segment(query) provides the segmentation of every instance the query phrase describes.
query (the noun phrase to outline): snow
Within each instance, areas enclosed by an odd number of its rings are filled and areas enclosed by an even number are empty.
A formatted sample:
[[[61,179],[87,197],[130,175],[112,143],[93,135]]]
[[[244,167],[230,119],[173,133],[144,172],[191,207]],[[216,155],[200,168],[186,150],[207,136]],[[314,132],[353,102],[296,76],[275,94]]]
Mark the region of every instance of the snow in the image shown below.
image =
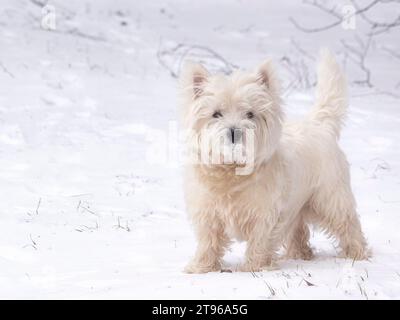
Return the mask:
[[[172,0],[147,2],[122,0],[108,1],[52,1],[56,14],[56,30],[45,30],[39,26],[42,16],[40,1],[3,0],[0,16],[0,298],[39,299],[163,298],[212,299],[334,299],[400,299],[400,196],[400,108],[397,94],[400,60],[381,49],[399,50],[397,29],[376,37],[368,57],[374,89],[353,84],[364,76],[352,60],[346,60],[340,40],[354,41],[354,37],[366,31],[361,21],[355,30],[345,30],[339,27],[323,33],[302,33],[287,19],[308,17],[307,25],[324,25],[329,18],[314,8],[287,0],[268,6],[262,1],[226,1],[198,3]],[[352,180],[363,228],[373,251],[370,261],[355,262],[337,258],[333,242],[317,232],[313,232],[312,244],[317,258],[311,261],[282,260],[280,270],[257,273],[212,273],[201,275],[186,275],[181,271],[195,251],[195,240],[184,210],[180,163],[174,163],[176,147],[168,129],[176,126],[177,84],[171,73],[178,73],[183,52],[196,59],[201,56],[211,69],[253,68],[269,55],[275,59],[282,77],[288,85],[291,74],[282,56],[297,64],[305,63],[312,70],[302,83],[285,92],[285,109],[289,117],[301,117],[312,106],[313,92],[306,84],[315,80],[313,75],[318,49],[327,45],[331,47],[345,65],[352,87],[351,107],[341,143],[351,163]],[[244,244],[235,244],[225,257],[225,267],[232,268],[243,260]],[[302,56],[295,44],[306,50],[309,57]],[[224,58],[225,62],[215,61],[215,53]],[[383,16],[392,10],[381,8]],[[150,158],[152,150],[158,150],[158,154]]]

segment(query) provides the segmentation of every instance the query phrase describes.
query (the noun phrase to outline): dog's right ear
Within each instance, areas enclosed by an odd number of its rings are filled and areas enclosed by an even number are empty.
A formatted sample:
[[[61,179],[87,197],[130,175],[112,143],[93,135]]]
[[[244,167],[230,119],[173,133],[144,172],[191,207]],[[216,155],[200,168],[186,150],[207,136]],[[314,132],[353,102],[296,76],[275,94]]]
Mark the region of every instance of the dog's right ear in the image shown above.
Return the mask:
[[[204,86],[208,80],[209,73],[201,64],[197,63],[190,62],[186,62],[183,68],[181,73],[180,80],[183,90],[189,94],[193,100],[197,99],[199,97],[203,94],[204,90]]]
[[[279,92],[279,88],[280,86],[279,81],[276,75],[275,69],[271,60],[269,59],[265,61],[258,67],[257,72],[257,82],[261,85],[266,88],[270,91],[277,93]]]

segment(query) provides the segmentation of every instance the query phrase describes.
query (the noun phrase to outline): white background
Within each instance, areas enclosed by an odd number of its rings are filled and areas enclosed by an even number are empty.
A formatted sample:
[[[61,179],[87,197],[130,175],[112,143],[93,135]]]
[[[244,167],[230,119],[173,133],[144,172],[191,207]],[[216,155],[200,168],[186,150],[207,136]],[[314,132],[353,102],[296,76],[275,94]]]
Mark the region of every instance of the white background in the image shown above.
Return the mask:
[[[399,174],[400,144],[400,81],[399,28],[395,27],[373,36],[367,46],[371,26],[366,19],[388,22],[396,19],[400,10],[400,4],[380,4],[369,10],[367,18],[356,16],[355,29],[346,29],[339,25],[326,31],[311,33],[299,30],[289,19],[293,18],[302,27],[317,28],[336,21],[333,15],[299,1],[200,1],[157,1],[99,0],[50,1],[56,11],[56,30],[44,30],[41,26],[43,15],[41,1],[1,0],[0,19],[0,298],[226,298],[288,299],[303,298],[336,298],[367,299],[400,298],[400,179]],[[355,262],[336,258],[335,242],[314,231],[312,241],[317,257],[312,261],[281,261],[281,270],[259,273],[213,273],[202,275],[187,275],[181,271],[195,251],[195,240],[185,214],[182,193],[181,165],[173,162],[163,135],[150,133],[160,129],[166,134],[170,122],[177,119],[177,81],[171,74],[179,73],[180,62],[185,58],[203,61],[212,70],[228,71],[234,67],[253,69],[267,57],[273,57],[284,84],[284,108],[288,118],[299,118],[312,107],[315,78],[314,72],[318,49],[326,45],[336,53],[348,76],[351,87],[351,106],[341,142],[351,165],[352,181],[363,228],[373,251],[371,261]],[[243,245],[237,244],[225,258],[226,267],[233,267],[242,261]],[[149,145],[158,141],[166,147],[154,164],[146,158]],[[360,7],[367,5],[368,1],[358,1]],[[333,2],[325,2],[328,8],[333,8]],[[341,13],[341,5],[334,11]]]

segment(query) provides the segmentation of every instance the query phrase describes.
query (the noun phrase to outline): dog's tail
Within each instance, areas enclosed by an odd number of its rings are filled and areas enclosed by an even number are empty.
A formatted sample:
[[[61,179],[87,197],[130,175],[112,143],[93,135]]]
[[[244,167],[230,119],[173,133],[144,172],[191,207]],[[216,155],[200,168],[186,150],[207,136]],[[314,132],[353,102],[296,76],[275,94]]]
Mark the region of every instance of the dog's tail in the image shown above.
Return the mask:
[[[317,75],[318,78],[316,94],[316,101],[314,109],[311,114],[312,121],[316,121],[325,126],[327,130],[331,131],[335,137],[339,138],[342,124],[345,116],[348,105],[347,86],[347,81],[341,69],[332,53],[326,49],[322,49],[320,55],[320,61],[318,66]]]

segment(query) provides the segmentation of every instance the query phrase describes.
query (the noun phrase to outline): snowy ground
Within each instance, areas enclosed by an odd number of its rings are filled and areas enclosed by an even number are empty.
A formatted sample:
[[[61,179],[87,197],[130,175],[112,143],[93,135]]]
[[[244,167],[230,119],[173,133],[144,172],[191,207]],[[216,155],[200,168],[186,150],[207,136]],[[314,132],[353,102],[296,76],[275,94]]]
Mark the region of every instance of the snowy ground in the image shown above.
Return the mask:
[[[369,64],[373,67],[373,88],[363,88],[353,83],[364,76],[341,52],[340,39],[350,41],[363,32],[361,24],[354,30],[344,30],[339,27],[323,33],[306,34],[296,29],[287,19],[310,17],[302,23],[321,25],[329,18],[313,8],[291,1],[280,1],[270,8],[262,1],[227,1],[194,3],[181,1],[147,2],[115,0],[111,6],[109,1],[52,1],[56,11],[56,31],[47,31],[40,27],[41,1],[3,0],[0,11],[0,298],[150,298],[229,299],[242,298],[277,299],[316,298],[371,299],[400,298],[400,100],[398,95],[400,60],[382,49],[398,52],[399,31],[395,30],[379,36],[372,46]],[[165,133],[176,118],[176,80],[170,73],[179,72],[179,57],[189,48],[190,54],[205,54],[211,68],[252,68],[268,56],[275,58],[284,80],[291,76],[283,55],[298,63],[303,62],[312,67],[319,47],[329,45],[343,61],[352,84],[351,111],[341,141],[351,163],[353,184],[363,228],[374,253],[371,261],[355,262],[335,258],[335,248],[331,241],[316,232],[311,240],[318,256],[312,261],[282,261],[279,271],[256,273],[213,273],[202,275],[186,275],[181,270],[194,252],[195,241],[184,211],[181,181],[181,166],[173,163],[173,154],[160,131]],[[293,88],[285,91],[286,111],[290,117],[304,114],[312,103],[312,90],[306,90],[313,77],[312,73]],[[243,245],[237,244],[225,258],[227,267],[236,265],[242,260]],[[165,145],[165,150],[152,162],[146,157],[150,145]],[[227,61],[215,63],[214,51]],[[391,10],[383,10],[377,14],[389,15]]]

